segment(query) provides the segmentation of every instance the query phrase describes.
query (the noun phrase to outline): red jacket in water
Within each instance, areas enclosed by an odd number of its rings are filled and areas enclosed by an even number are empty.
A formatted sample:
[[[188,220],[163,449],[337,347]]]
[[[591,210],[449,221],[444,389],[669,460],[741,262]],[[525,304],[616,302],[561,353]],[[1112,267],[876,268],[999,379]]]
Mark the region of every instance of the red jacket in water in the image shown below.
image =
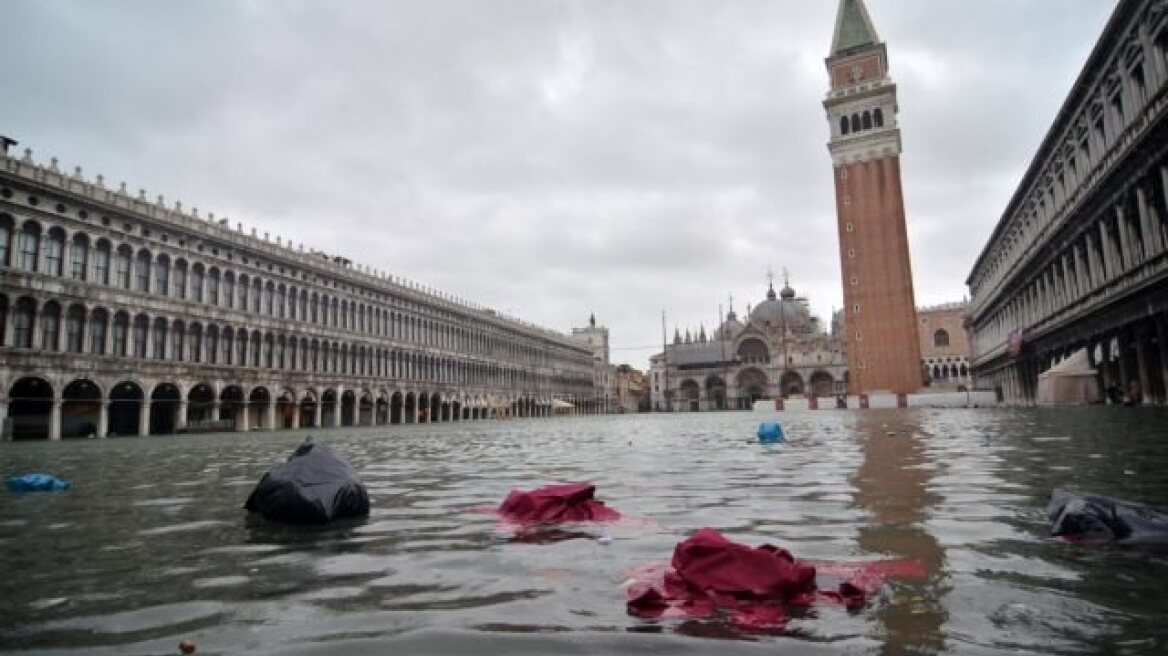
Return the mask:
[[[720,609],[731,612],[731,619],[737,624],[756,627],[781,626],[785,619],[787,606],[810,606],[820,597],[854,608],[863,606],[865,592],[851,582],[844,582],[834,591],[817,591],[815,567],[797,561],[787,551],[768,545],[756,548],[732,542],[713,529],[705,528],[675,547],[671,569],[658,581],[639,581],[629,589],[627,607],[632,615],[649,618],[674,617],[711,617]]]
[[[595,486],[588,483],[579,483],[546,486],[529,492],[514,489],[498,508],[499,514],[510,520],[524,523],[541,524],[551,524],[569,522],[598,521],[609,521],[619,519],[622,515],[617,511],[606,506],[601,501],[594,499]]]

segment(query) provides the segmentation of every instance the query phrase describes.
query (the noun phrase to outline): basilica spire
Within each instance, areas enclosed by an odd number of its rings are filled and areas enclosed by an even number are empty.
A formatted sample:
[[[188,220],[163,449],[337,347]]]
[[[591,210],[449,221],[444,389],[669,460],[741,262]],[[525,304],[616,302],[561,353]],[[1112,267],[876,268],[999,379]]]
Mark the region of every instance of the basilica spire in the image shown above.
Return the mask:
[[[877,44],[879,40],[873,24],[865,6],[863,0],[840,0],[831,51],[833,57],[854,49]]]

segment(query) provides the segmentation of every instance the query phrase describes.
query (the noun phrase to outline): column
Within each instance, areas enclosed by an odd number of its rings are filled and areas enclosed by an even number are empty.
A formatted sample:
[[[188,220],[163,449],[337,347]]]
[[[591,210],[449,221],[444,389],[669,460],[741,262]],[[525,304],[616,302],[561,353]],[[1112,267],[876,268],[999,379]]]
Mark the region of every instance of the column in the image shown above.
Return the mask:
[[[249,404],[246,400],[239,406],[236,422],[236,431],[248,433],[249,429],[249,415],[250,411]]]
[[[183,395],[180,399],[176,424],[176,432],[183,431],[187,428],[188,402],[187,396]]]
[[[150,416],[151,402],[150,398],[144,395],[140,405],[138,432],[138,437],[146,437],[150,435]]]
[[[1107,279],[1116,277],[1118,271],[1115,263],[1107,228],[1106,221],[1101,220],[1099,224],[1100,250],[1102,254],[1102,275],[1101,282],[1105,282]]]
[[[8,417],[8,400],[5,398],[0,399],[0,441],[5,441],[8,437],[2,432]]]
[[[1076,274],[1076,287],[1075,300],[1082,298],[1089,290],[1089,286],[1086,281],[1089,280],[1089,272],[1085,270],[1084,259],[1077,244],[1072,248],[1073,255],[1074,267]]]
[[[221,406],[220,402],[217,397],[214,401],[213,399],[210,409],[210,419],[214,421],[220,420],[220,412]]]
[[[61,438],[61,419],[62,401],[58,398],[53,398],[51,406],[50,417],[49,432],[48,439],[51,441],[59,441]]]
[[[1140,402],[1152,392],[1149,383],[1149,371],[1148,364],[1146,360],[1149,351],[1146,342],[1148,336],[1145,328],[1141,326],[1137,326],[1135,330],[1135,337],[1136,357],[1138,381],[1140,386],[1139,395]]]
[[[276,414],[276,402],[274,398],[270,398],[267,407],[265,408],[266,420],[266,428],[269,430],[276,430],[277,427],[275,422]]]
[[[1163,316],[1153,317],[1156,331],[1160,357],[1161,373],[1161,379],[1164,392],[1160,399],[1161,404],[1168,404],[1168,325],[1168,317]]]
[[[1134,241],[1129,230],[1127,218],[1127,213],[1122,205],[1116,207],[1116,221],[1119,235],[1120,247],[1120,258],[1123,263],[1123,270],[1126,271],[1135,266],[1136,262],[1136,255],[1134,247]]]
[[[1137,208],[1139,215],[1139,221],[1145,247],[1144,260],[1149,259],[1159,252],[1160,240],[1156,224],[1157,220],[1148,203],[1146,192],[1142,184],[1136,187]]]
[[[293,404],[293,409],[291,425],[291,429],[295,430],[300,428],[300,420],[301,408],[298,402]]]
[[[339,385],[337,386],[336,393],[336,399],[333,417],[333,428],[339,428],[342,424],[341,420],[343,408],[343,397],[344,387]]]
[[[1125,394],[1131,381],[1126,358],[1129,344],[1125,332],[1121,331],[1118,335],[1118,351],[1119,387]]]
[[[100,402],[99,421],[97,431],[97,438],[106,438],[108,435],[109,402],[109,400],[103,400]]]
[[[1102,280],[1099,261],[1094,247],[1095,241],[1092,234],[1089,232],[1085,234],[1085,244],[1086,254],[1090,276],[1090,283],[1088,289],[1093,290],[1101,285]]]
[[[3,345],[11,347],[13,345],[14,333],[14,324],[15,308],[17,299],[10,298],[4,328],[3,341]]]
[[[313,426],[318,429],[323,427],[321,426],[322,414],[322,404],[319,395],[314,405],[314,419]]]

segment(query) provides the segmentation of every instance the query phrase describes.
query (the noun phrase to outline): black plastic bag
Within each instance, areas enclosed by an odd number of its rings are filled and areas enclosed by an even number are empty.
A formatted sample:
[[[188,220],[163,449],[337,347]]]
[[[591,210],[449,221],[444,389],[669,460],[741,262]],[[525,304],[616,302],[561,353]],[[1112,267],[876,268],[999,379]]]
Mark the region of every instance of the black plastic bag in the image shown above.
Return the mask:
[[[310,436],[297,448],[288,461],[265,474],[245,503],[246,510],[259,513],[269,519],[290,524],[325,524],[338,519],[368,516],[370,507],[368,494],[352,466],[329,447]]]
[[[1093,543],[1113,543],[1126,546],[1168,546],[1168,511],[1137,503],[1101,496],[1077,494],[1063,489],[1055,489],[1046,511],[1052,523],[1051,535]]]

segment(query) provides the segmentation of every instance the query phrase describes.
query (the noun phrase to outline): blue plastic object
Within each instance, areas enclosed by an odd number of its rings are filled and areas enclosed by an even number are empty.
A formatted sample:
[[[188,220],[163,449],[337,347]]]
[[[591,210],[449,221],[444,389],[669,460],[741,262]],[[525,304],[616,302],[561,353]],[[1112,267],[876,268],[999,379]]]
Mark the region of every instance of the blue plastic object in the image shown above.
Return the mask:
[[[33,473],[8,478],[6,482],[8,489],[13,492],[32,492],[45,491],[52,492],[69,490],[72,484],[49,474],[39,473]]]
[[[785,438],[781,425],[777,422],[762,422],[758,429],[758,438],[761,444],[773,444],[783,442]]]

